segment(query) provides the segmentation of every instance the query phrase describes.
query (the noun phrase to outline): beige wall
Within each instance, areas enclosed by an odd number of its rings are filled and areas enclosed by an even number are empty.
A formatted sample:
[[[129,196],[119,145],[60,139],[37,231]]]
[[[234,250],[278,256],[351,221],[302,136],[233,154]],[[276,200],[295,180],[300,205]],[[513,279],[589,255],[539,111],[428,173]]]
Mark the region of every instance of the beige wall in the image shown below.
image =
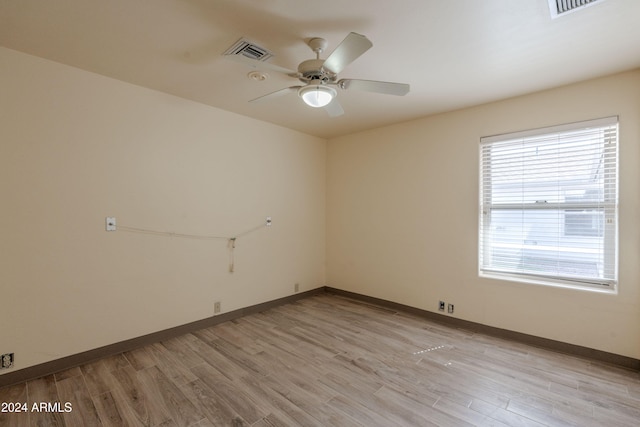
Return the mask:
[[[327,285],[437,312],[438,300],[455,304],[454,316],[471,321],[611,352],[635,358],[640,358],[640,173],[640,70],[485,105],[330,140],[327,149]],[[479,278],[477,261],[479,138],[485,136],[601,117],[620,115],[620,217],[619,294],[609,295]]]
[[[455,303],[458,318],[640,358],[640,235],[637,224],[640,213],[640,70],[327,141],[167,95],[5,49],[0,49],[0,181],[2,238],[0,242],[0,311],[5,327],[0,329],[0,352],[15,352],[17,369],[212,316],[214,300],[227,311],[289,295],[297,282],[303,292],[324,284],[434,311],[438,300]],[[620,211],[620,291],[616,296],[483,279],[477,275],[478,141],[481,136],[618,114],[621,120]],[[230,236],[263,224],[266,216],[273,216],[273,226],[260,228],[237,241],[235,274],[227,272],[229,256],[225,240],[192,240],[103,230],[105,216],[117,216],[118,224],[184,233]]]
[[[326,141],[282,128],[10,50],[0,48],[0,183],[2,236],[0,240],[0,353],[14,352],[17,369],[212,316],[214,301],[221,301],[224,312],[292,294],[294,283],[299,283],[302,292],[325,284],[325,171]],[[228,273],[229,254],[224,240],[190,240],[105,230],[105,216],[116,216],[118,224],[184,233],[230,236],[264,224],[266,215],[273,218],[273,226],[261,228],[237,240],[235,274]]]

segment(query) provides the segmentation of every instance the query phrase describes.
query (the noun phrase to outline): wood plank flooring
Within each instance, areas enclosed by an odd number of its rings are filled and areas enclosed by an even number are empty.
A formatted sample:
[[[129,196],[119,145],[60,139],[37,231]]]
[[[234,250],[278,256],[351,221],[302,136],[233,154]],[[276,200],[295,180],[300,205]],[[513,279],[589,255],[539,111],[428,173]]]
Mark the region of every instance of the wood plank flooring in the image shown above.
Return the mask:
[[[414,316],[330,294],[319,294],[302,300],[21,384],[0,389],[0,402],[27,403],[27,413],[0,413],[0,426],[253,426],[258,427],[297,426],[640,426],[640,373],[437,324]],[[33,411],[32,405],[60,402],[60,409]],[[71,411],[64,412],[66,402],[71,403]]]

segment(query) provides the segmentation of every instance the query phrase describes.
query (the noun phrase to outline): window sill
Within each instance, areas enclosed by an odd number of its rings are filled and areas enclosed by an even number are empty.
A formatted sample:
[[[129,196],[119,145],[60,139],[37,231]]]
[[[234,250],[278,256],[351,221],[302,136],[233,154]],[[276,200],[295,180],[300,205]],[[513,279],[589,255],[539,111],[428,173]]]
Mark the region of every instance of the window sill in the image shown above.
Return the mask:
[[[616,284],[606,285],[591,285],[579,282],[574,282],[544,278],[539,278],[527,277],[513,274],[503,273],[494,273],[480,272],[478,277],[482,278],[521,283],[558,288],[589,292],[612,295],[617,295],[618,292]]]

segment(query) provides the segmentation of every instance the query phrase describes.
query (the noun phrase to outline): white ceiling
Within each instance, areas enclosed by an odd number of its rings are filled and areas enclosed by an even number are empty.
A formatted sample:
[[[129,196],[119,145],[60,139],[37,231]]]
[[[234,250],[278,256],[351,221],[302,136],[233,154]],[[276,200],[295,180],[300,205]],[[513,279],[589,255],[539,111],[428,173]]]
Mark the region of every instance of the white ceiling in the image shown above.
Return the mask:
[[[550,88],[577,81],[640,67],[640,0],[608,0],[552,21],[547,0],[207,0],[0,0],[0,45],[13,49],[311,134],[327,138]],[[299,62],[315,57],[304,41],[311,37],[324,37],[329,43],[325,58],[350,31],[366,35],[374,46],[342,72],[339,77],[409,83],[412,91],[404,97],[343,90],[337,94],[346,114],[332,119],[321,109],[307,108],[294,93],[265,103],[247,103],[248,100],[300,82],[272,71],[268,80],[260,82],[246,78],[251,67],[224,59],[221,53],[243,36],[275,53],[270,62],[294,70]]]

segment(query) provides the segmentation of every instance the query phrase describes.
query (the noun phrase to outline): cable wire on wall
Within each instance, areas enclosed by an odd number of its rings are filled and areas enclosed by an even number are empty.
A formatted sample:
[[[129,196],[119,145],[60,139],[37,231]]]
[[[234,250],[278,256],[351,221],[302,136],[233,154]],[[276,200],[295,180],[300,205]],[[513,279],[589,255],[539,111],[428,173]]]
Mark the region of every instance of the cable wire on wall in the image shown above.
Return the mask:
[[[226,240],[229,253],[229,272],[233,273],[235,269],[234,251],[236,246],[237,239],[257,231],[262,228],[271,226],[271,217],[267,217],[266,223],[252,228],[237,234],[231,237],[225,236],[178,233],[170,231],[164,231],[135,227],[118,225],[117,229],[126,232],[151,235],[163,237],[203,240]],[[115,217],[107,217],[106,220],[107,231],[115,231],[116,227]]]

